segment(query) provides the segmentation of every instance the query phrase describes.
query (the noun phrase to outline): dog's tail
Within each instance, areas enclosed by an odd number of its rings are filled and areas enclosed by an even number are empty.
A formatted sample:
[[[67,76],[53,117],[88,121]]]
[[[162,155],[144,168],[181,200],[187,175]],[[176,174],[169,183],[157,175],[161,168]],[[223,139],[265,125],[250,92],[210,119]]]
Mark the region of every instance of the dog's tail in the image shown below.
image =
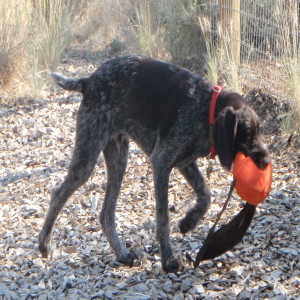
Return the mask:
[[[74,79],[67,77],[59,73],[51,73],[51,75],[54,81],[61,87],[67,90],[71,91],[75,91],[83,93],[85,89],[87,82],[88,78]]]

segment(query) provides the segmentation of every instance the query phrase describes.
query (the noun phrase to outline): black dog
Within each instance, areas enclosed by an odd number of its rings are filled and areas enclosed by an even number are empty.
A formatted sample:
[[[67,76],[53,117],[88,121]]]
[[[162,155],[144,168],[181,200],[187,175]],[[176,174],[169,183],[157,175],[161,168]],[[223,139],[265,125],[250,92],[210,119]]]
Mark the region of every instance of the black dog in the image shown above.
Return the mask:
[[[132,265],[136,256],[122,245],[118,237],[115,226],[115,208],[128,157],[128,138],[132,138],[150,158],[153,171],[156,201],[157,237],[160,244],[162,267],[167,272],[176,272],[180,266],[173,256],[169,236],[168,197],[168,184],[170,172],[176,166],[189,183],[197,195],[197,203],[180,222],[179,226],[182,233],[186,233],[194,228],[208,209],[211,199],[210,192],[195,162],[198,157],[207,157],[210,151],[209,134],[209,118],[210,102],[213,91],[213,86],[198,76],[180,67],[141,56],[127,56],[107,61],[88,78],[74,80],[55,73],[52,78],[64,89],[78,91],[84,95],[78,112],[75,147],[67,175],[63,183],[53,190],[49,209],[39,239],[39,248],[44,258],[48,255],[51,233],[55,220],[69,197],[80,186],[86,182],[94,168],[99,152],[103,151],[107,167],[107,189],[100,219],[104,231],[119,261],[127,265]],[[259,131],[259,121],[257,115],[245,102],[239,94],[223,91],[219,95],[215,111],[215,121],[212,137],[217,154],[223,167],[230,170],[237,152],[240,151],[251,157],[259,168],[263,169],[269,162],[268,152],[260,140]]]

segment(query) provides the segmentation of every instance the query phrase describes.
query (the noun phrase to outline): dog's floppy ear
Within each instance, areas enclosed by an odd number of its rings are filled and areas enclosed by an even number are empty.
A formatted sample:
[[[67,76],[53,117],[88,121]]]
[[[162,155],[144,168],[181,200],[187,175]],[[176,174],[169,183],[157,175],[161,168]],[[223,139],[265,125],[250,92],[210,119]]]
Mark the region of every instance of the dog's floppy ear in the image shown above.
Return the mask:
[[[237,115],[232,107],[226,107],[215,120],[213,131],[214,142],[217,155],[219,156],[220,162],[223,167],[228,170],[231,170],[234,159],[235,141],[237,126]]]

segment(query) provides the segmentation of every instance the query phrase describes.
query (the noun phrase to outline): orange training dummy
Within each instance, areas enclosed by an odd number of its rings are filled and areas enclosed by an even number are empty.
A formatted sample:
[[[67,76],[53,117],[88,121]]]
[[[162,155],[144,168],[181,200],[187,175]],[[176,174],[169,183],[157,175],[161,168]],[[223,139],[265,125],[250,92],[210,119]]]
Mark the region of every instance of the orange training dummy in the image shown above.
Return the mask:
[[[253,205],[257,205],[261,203],[268,195],[270,191],[272,179],[272,167],[270,162],[263,171],[257,167],[254,162],[251,158],[246,156],[242,153],[238,152],[235,158],[234,162],[233,171],[233,175],[236,180],[235,188],[238,195],[244,200]]]

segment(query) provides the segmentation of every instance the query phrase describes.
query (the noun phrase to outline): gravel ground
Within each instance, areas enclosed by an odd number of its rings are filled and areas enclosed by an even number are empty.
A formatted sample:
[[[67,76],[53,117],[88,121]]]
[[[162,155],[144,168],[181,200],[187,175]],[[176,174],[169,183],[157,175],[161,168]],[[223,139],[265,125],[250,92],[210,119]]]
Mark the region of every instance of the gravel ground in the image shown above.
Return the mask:
[[[291,137],[284,134],[278,129],[280,105],[273,99],[257,90],[247,96],[263,119],[263,130],[265,142],[269,145],[272,153],[274,176],[272,190],[268,199],[259,206],[254,220],[243,241],[233,250],[213,260],[203,262],[195,271],[185,259],[186,252],[195,257],[224,202],[230,185],[231,175],[222,170],[219,163],[215,162],[209,183],[213,197],[213,203],[205,218],[192,233],[183,236],[179,233],[178,221],[194,203],[195,196],[181,175],[176,170],[172,173],[169,190],[171,237],[174,248],[184,267],[178,274],[166,274],[161,270],[158,245],[155,239],[155,211],[152,176],[148,158],[133,144],[130,145],[130,153],[128,166],[117,208],[118,231],[127,246],[135,250],[139,259],[132,268],[125,267],[117,262],[101,229],[98,217],[106,187],[106,171],[102,155],[98,160],[97,166],[89,181],[72,196],[60,215],[54,228],[50,259],[42,259],[37,249],[37,237],[48,207],[49,190],[64,179],[72,150],[75,131],[75,118],[80,99],[79,95],[66,92],[51,86],[41,101],[24,99],[15,104],[0,106],[0,289],[0,299],[206,299],[300,299],[300,237],[299,148]],[[242,208],[242,202],[235,194],[220,223],[226,223]],[[91,64],[85,68],[67,63],[60,68],[67,74],[83,73],[95,69]],[[209,160],[199,160],[199,166],[205,174]]]

